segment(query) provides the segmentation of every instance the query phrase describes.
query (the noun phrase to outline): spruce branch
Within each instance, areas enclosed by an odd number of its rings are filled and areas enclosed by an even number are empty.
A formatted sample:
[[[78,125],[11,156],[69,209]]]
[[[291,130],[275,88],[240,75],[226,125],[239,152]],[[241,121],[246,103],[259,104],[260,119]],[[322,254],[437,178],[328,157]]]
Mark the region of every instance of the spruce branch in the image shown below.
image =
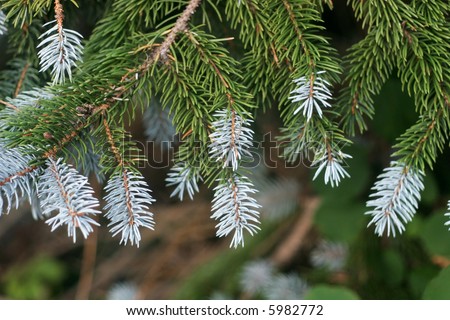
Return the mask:
[[[47,158],[52,158],[56,156],[58,152],[62,150],[71,142],[75,139],[78,138],[83,129],[86,127],[86,123],[82,122],[78,122],[69,133],[65,134],[62,138],[58,140],[56,144],[55,144],[44,152],[44,157]],[[46,133],[52,136],[51,133]],[[46,138],[45,135],[44,133],[44,138]]]
[[[315,60],[310,51],[310,49],[305,38],[301,28],[297,20],[296,15],[289,0],[282,0],[282,2],[288,14],[290,22],[294,29],[297,39],[300,43],[304,53],[308,62],[309,67],[313,68],[316,64]]]
[[[408,206],[399,199],[408,179],[421,181],[425,165],[432,166],[449,141],[448,74],[450,56],[448,16],[450,5],[443,1],[349,0],[357,17],[367,29],[366,37],[353,46],[344,60],[346,80],[338,83],[341,70],[338,56],[323,33],[324,26],[321,16],[325,3],[332,6],[332,0],[295,1],[237,0],[224,2],[227,24],[238,30],[241,46],[227,46],[232,38],[218,39],[212,32],[220,33],[216,25],[209,25],[208,9],[216,10],[213,0],[203,7],[203,18],[211,34],[205,33],[203,26],[191,26],[190,22],[201,5],[201,0],[112,1],[103,20],[96,25],[87,43],[88,53],[73,83],[53,87],[49,97],[28,92],[34,76],[35,28],[30,22],[42,17],[55,4],[55,19],[41,37],[38,48],[42,71],[51,70],[54,83],[72,80],[72,70],[82,54],[81,34],[63,28],[64,18],[61,0],[44,0],[34,1],[8,0],[2,6],[0,13],[0,34],[4,33],[5,21],[14,25],[22,20],[22,29],[10,27],[8,39],[15,57],[27,54],[26,60],[11,59],[13,72],[0,72],[0,123],[1,137],[10,150],[20,152],[15,157],[32,157],[27,165],[3,169],[5,181],[0,191],[27,178],[32,186],[40,166],[63,155],[65,159],[78,159],[84,170],[111,174],[109,193],[122,194],[124,215],[110,224],[115,235],[121,233],[121,243],[139,244],[140,236],[132,208],[132,183],[139,174],[134,171],[134,144],[124,141],[127,112],[134,120],[136,108],[133,95],[143,92],[147,99],[160,96],[163,113],[156,109],[147,109],[145,120],[168,127],[169,119],[160,120],[168,109],[178,132],[183,136],[177,161],[165,181],[174,188],[172,195],[182,199],[186,193],[191,199],[203,177],[207,184],[218,181],[212,213],[218,220],[218,234],[224,236],[234,232],[232,247],[243,243],[243,230],[257,232],[256,200],[249,194],[256,191],[246,177],[240,175],[241,160],[249,156],[253,133],[250,128],[249,114],[259,106],[276,105],[281,111],[283,122],[283,136],[289,143],[285,149],[288,160],[294,161],[315,151],[312,164],[317,167],[314,178],[323,173],[325,182],[333,187],[348,175],[343,162],[350,156],[342,152],[339,143],[345,141],[344,136],[330,136],[328,132],[341,134],[340,126],[351,136],[358,127],[361,132],[369,128],[365,118],[372,118],[375,111],[374,99],[395,69],[405,91],[414,98],[420,119],[400,137],[394,154],[405,171],[386,170],[386,175],[397,173],[397,182],[381,176],[374,187],[373,198],[368,203],[377,234],[401,232],[420,196],[411,192]],[[28,196],[34,208],[38,205],[32,187],[24,192],[6,191],[2,201],[7,210],[19,199]],[[147,209],[152,200],[147,186],[137,183],[136,193],[141,193],[146,213],[137,213],[146,219],[140,224],[152,228],[152,215]],[[337,108],[330,109],[334,84],[343,85]],[[242,213],[235,214],[246,203],[251,208],[250,223],[241,221]],[[161,127],[154,125],[146,132],[158,141]],[[38,88],[45,78],[36,71]],[[271,186],[282,192],[284,184]],[[394,210],[402,205],[409,210]],[[389,204],[386,208],[381,205],[382,200]],[[237,187],[243,181],[249,185]],[[231,54],[225,47],[234,48]],[[229,202],[220,202],[225,196]]]
[[[3,141],[0,144],[0,216],[4,213],[8,214],[14,205],[17,210],[20,201],[24,196],[31,200],[34,189],[35,179],[39,171],[38,166],[30,166],[30,162],[35,158],[23,151],[26,151],[19,148],[6,148]]]
[[[105,116],[103,119],[103,125],[110,148],[113,154],[118,167],[124,167],[125,163],[123,157],[123,153],[116,145],[116,143],[109,124],[107,119]]]
[[[253,184],[245,176],[241,176],[233,172],[229,178],[219,179],[218,184],[214,189],[215,190],[212,208],[213,213],[211,216],[212,219],[219,220],[219,222],[216,226],[218,229],[216,235],[220,237],[226,236],[234,232],[230,247],[236,248],[240,245],[244,246],[244,229],[252,235],[256,233],[259,229],[259,213],[255,210],[261,207],[251,195],[257,192],[253,187]]]
[[[138,247],[141,239],[139,228],[143,227],[153,230],[154,225],[153,214],[149,211],[149,207],[154,201],[150,193],[150,190],[142,175],[123,168],[114,173],[110,178],[105,188],[107,194],[105,197],[106,205],[104,208],[107,212],[106,216],[111,222],[107,225],[112,228],[110,231],[114,236],[121,233],[121,238],[120,243],[125,245],[129,242]]]
[[[76,230],[79,229],[85,239],[93,230],[93,225],[98,226],[99,224],[91,217],[101,212],[93,208],[100,206],[98,200],[93,196],[94,192],[86,177],[81,175],[73,168],[63,162],[61,158],[55,161],[52,157],[46,160],[46,169],[39,179],[38,186],[38,192],[43,215],[50,215],[54,210],[59,213],[45,222],[52,227],[52,231],[63,225],[67,225],[68,236],[73,238],[74,243],[76,240]]]
[[[253,132],[249,127],[251,120],[247,119],[244,119],[235,112],[237,111],[225,109],[225,110],[216,111],[215,116],[217,120],[212,123],[213,128],[210,137],[211,141],[210,146],[210,156],[214,159],[223,163],[223,168],[230,166],[235,171],[236,171],[243,156],[251,156],[250,149],[252,145],[253,136]]]
[[[311,74],[308,79],[304,76],[294,80],[294,82],[298,87],[291,92],[291,96],[289,98],[293,103],[298,102],[302,104],[294,111],[294,115],[302,111],[308,122],[310,120],[315,109],[315,111],[321,119],[323,114],[322,108],[330,108],[331,104],[328,102],[332,97],[331,91],[328,88],[332,86],[329,82],[319,76],[321,74],[325,71],[320,71],[315,74]]]
[[[154,53],[154,57],[156,60],[159,58],[164,62],[166,62],[168,58],[167,56],[171,46],[175,39],[178,33],[182,32],[188,29],[188,25],[189,21],[194,13],[201,2],[201,0],[191,0],[181,15],[177,20],[174,26],[169,33],[161,45]]]
[[[324,181],[327,185],[329,181],[332,187],[338,186],[341,180],[346,177],[351,177],[344,168],[343,165],[345,165],[345,159],[352,158],[350,155],[343,153],[340,149],[334,148],[327,138],[326,141],[321,147],[318,151],[311,165],[313,167],[319,166],[318,167],[313,178],[314,181],[317,177],[323,170],[325,167]]]
[[[449,136],[449,123],[447,117],[450,106],[450,102],[447,88],[441,82],[438,87],[431,92],[427,98],[427,104],[430,104],[429,109],[439,106],[439,110],[430,112],[420,116],[417,122],[413,125],[399,138],[399,142],[394,147],[396,150],[392,156],[401,157],[401,161],[406,164],[417,168],[423,171],[426,163],[432,169],[439,152],[443,151],[447,140]]]
[[[418,207],[418,202],[420,199],[420,192],[424,189],[423,180],[424,173],[412,167],[405,166],[402,162],[392,161],[390,167],[384,169],[383,173],[378,176],[377,181],[372,188],[374,192],[369,196],[374,199],[367,201],[367,207],[373,207],[373,209],[364,214],[373,216],[368,226],[375,224],[375,232],[378,236],[382,236],[386,230],[388,236],[392,234],[395,237],[397,231],[401,234],[405,229],[404,224],[411,221]]]
[[[69,78],[70,83],[72,80],[72,68],[77,66],[76,62],[81,60],[81,58],[83,47],[81,43],[82,35],[75,31],[63,27],[64,14],[62,6],[59,0],[55,0],[55,18],[57,19],[44,24],[44,27],[53,24],[55,24],[38,38],[42,40],[37,48],[41,48],[38,54],[41,68],[39,72],[43,72],[50,68],[54,84],[64,83],[66,79],[66,73]]]
[[[167,186],[176,186],[176,187],[169,197],[178,197],[180,201],[183,201],[183,197],[185,192],[186,191],[190,199],[193,200],[194,193],[199,191],[198,185],[198,181],[202,180],[199,170],[199,168],[190,166],[185,162],[177,162],[171,169],[166,179]]]

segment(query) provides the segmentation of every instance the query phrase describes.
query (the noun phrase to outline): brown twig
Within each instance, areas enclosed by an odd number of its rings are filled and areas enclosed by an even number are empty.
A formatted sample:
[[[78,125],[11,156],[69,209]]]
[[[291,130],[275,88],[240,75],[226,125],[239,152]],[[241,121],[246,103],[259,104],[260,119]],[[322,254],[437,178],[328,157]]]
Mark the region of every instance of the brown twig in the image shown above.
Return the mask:
[[[20,110],[17,107],[10,103],[3,100],[0,100],[0,103],[6,106],[7,107],[12,109],[18,112]]]
[[[282,1],[287,12],[288,12],[289,18],[294,28],[294,30],[301,45],[305,55],[308,57],[309,61],[309,66],[313,67],[315,66],[315,62],[305,41],[304,37],[296,20],[295,14],[293,10],[292,9],[291,4],[286,0],[282,0]]]
[[[80,300],[85,300],[89,299],[92,288],[94,277],[95,266],[96,262],[97,250],[98,237],[97,226],[93,225],[94,230],[86,240],[84,243],[83,254],[82,263],[81,261],[80,279],[78,283],[75,295],[75,299]],[[102,189],[101,185],[93,178],[93,186],[95,194],[100,195]],[[97,216],[94,216],[93,219],[97,220]]]
[[[97,240],[98,236],[96,230],[90,234],[90,235],[84,242],[83,254],[80,273],[80,278],[75,295],[75,299],[80,300],[85,300],[89,299],[90,294],[94,277],[95,264],[96,260],[97,250]],[[92,226],[96,229],[98,227]]]
[[[79,135],[80,131],[84,128],[86,124],[82,122],[79,122],[71,132],[67,134],[59,141],[57,145],[55,145],[47,151],[44,153],[44,157],[47,158],[51,158],[55,156],[64,146],[70,142]]]
[[[131,206],[132,201],[129,189],[129,181],[127,169],[125,167],[125,162],[120,152],[115,143],[114,138],[111,132],[111,130],[107,121],[104,117],[103,122],[109,144],[117,163],[122,169],[123,184],[125,191],[126,204],[129,218],[129,223],[130,225],[134,224],[134,217],[132,205]]]
[[[183,12],[182,14],[177,20],[174,27],[173,27],[168,35],[161,45],[161,46],[157,48],[153,54],[153,60],[157,60],[159,57],[163,62],[167,61],[167,54],[172,44],[175,40],[176,36],[179,32],[182,32],[187,29],[187,25],[191,17],[195,12],[195,11],[200,4],[202,0],[191,0],[189,4]]]
[[[13,96],[14,98],[17,97],[20,92],[21,89],[26,76],[27,72],[29,68],[30,64],[27,62],[24,67],[20,75],[20,77],[16,86],[15,91]]]
[[[103,120],[103,124],[107,137],[108,142],[110,145],[111,150],[113,153],[115,158],[118,165],[122,167],[124,164],[124,162],[121,154],[119,150],[115,144],[114,138],[111,131],[110,127],[107,121],[106,116]]]
[[[304,240],[312,226],[313,222],[313,218],[317,208],[320,202],[319,198],[315,197],[306,200],[303,212],[292,229],[290,233],[281,244],[273,254],[271,260],[276,266],[280,267],[284,266],[292,260],[293,255],[295,255],[301,247],[304,241]]]
[[[55,6],[54,5],[55,13],[55,18],[57,22],[58,26],[58,32],[60,36],[61,37],[62,37],[63,21],[64,20],[63,7],[59,0],[55,0],[54,2]]]
[[[0,187],[1,187],[9,183],[18,177],[22,177],[32,172],[39,168],[36,166],[30,166],[32,167],[28,167],[18,172],[17,172],[13,175],[9,176],[5,178],[0,181]]]
[[[68,214],[72,217],[73,222],[75,226],[78,226],[76,222],[75,217],[81,215],[85,215],[81,212],[78,212],[74,211],[71,205],[70,206],[69,196],[68,192],[67,192],[63,182],[62,182],[60,174],[56,165],[52,159],[51,165],[49,168],[51,171],[56,182],[58,186],[59,191],[64,201],[66,209],[68,210]]]

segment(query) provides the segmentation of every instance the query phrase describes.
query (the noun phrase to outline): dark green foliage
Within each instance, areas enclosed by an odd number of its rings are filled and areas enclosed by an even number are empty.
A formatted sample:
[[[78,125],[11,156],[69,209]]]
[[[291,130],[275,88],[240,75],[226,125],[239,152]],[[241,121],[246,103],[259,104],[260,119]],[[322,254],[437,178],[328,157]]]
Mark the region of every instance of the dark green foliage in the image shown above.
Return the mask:
[[[109,117],[120,123],[129,110],[133,116],[135,105],[132,98],[139,90],[149,96],[160,94],[163,107],[169,108],[177,129],[188,144],[190,139],[207,143],[212,113],[228,105],[232,99],[234,108],[239,112],[253,112],[257,108],[266,108],[274,105],[280,108],[289,143],[298,143],[293,133],[305,123],[301,113],[294,114],[295,107],[287,98],[296,85],[290,80],[324,71],[323,78],[333,84],[340,81],[341,66],[335,50],[321,33],[324,28],[321,17],[326,1],[284,1],[248,0],[239,5],[234,1],[206,1],[191,21],[205,20],[209,27],[193,26],[177,37],[170,47],[170,63],[162,61],[161,57],[152,56],[172,28],[189,1],[115,1],[106,5],[103,18],[96,25],[86,44],[84,62],[69,89],[62,88],[64,95],[59,106],[71,113],[80,104],[89,104],[95,107],[107,102]],[[346,141],[337,124],[350,135],[367,130],[367,119],[372,118],[375,111],[373,98],[396,70],[406,92],[414,98],[420,118],[413,127],[403,134],[395,147],[402,162],[423,169],[425,165],[431,166],[444,146],[448,133],[447,98],[449,51],[448,26],[445,13],[449,5],[441,1],[428,1],[426,5],[418,0],[406,5],[402,0],[364,2],[349,1],[357,18],[367,30],[367,35],[352,47],[343,60],[345,85],[337,100],[337,111],[327,112],[327,118],[308,122],[303,129],[307,141],[323,141],[331,139],[336,145]],[[38,1],[25,5],[18,1],[7,1],[1,6],[12,24],[10,46],[17,53],[25,53],[33,60],[35,55],[30,46],[23,43],[24,39],[36,38],[37,33],[30,33],[31,25],[40,19],[52,15],[52,1]],[[236,60],[228,49],[231,39],[219,39],[209,32],[217,28],[217,22],[206,18],[218,14],[223,24],[235,29],[244,49]],[[45,126],[41,125],[19,144],[38,144],[43,132],[58,124],[66,111],[62,110]],[[27,32],[19,39],[13,35],[27,23]],[[67,5],[72,16],[76,11],[77,2]],[[31,130],[32,123],[21,121],[24,130]],[[14,77],[5,74],[9,83],[16,84]],[[100,123],[96,120],[89,119],[88,123]],[[30,73],[26,79],[35,79]],[[88,130],[88,125],[80,130]]]
[[[8,19],[7,48],[2,50],[3,65],[0,74],[0,128],[0,139],[6,146],[26,148],[34,157],[30,166],[42,166],[47,158],[60,157],[90,171],[107,176],[136,170],[149,155],[140,150],[130,132],[134,123],[153,97],[157,97],[163,109],[169,112],[180,139],[173,159],[195,169],[208,186],[230,176],[230,170],[210,156],[211,133],[216,110],[231,110],[246,120],[255,120],[255,131],[259,130],[258,117],[271,107],[280,114],[280,138],[286,159],[291,162],[307,159],[308,164],[317,163],[322,157],[330,162],[347,154],[354,156],[347,161],[352,179],[342,182],[342,190],[336,191],[316,180],[313,185],[314,191],[321,192],[325,198],[315,217],[316,228],[329,239],[352,243],[359,239],[364,221],[363,198],[369,190],[368,182],[376,173],[370,172],[368,151],[353,142],[368,131],[382,137],[389,144],[371,165],[386,164],[385,154],[391,154],[404,168],[425,171],[433,168],[440,154],[447,149],[450,130],[449,102],[450,86],[450,3],[442,0],[416,1],[384,0],[363,1],[349,0],[347,4],[365,33],[344,55],[339,54],[325,34],[324,11],[332,10],[333,1],[281,0],[204,0],[191,13],[184,10],[196,0],[114,1],[94,2],[88,21],[81,22],[87,1],[64,1],[69,27],[84,31],[84,56],[73,71],[73,82],[55,86],[48,86],[49,74],[38,73],[37,48],[43,23],[55,19],[54,2],[50,0],[28,1],[4,0],[0,7]],[[300,111],[303,101],[292,101],[292,91],[309,84],[311,98],[319,78],[329,83],[331,106],[309,116]],[[406,283],[406,262],[393,251],[388,251],[379,262],[380,267],[393,276],[385,281],[390,285]],[[422,240],[429,253],[446,255],[449,248],[436,246],[435,230],[438,218],[433,217],[416,228],[425,232]],[[44,88],[53,96],[19,107],[15,105],[20,93]],[[438,196],[431,194],[424,205],[431,206]],[[420,278],[418,274],[413,286],[420,287]],[[98,159],[98,166],[92,166],[92,159]],[[379,98],[393,95],[400,99]],[[302,85],[293,80],[306,79]]]

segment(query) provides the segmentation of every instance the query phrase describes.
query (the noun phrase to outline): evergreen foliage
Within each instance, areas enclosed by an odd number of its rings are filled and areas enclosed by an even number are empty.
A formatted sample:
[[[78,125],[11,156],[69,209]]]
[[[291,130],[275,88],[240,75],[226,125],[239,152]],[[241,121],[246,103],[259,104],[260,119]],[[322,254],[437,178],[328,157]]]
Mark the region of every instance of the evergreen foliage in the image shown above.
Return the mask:
[[[147,183],[137,169],[146,160],[127,130],[129,122],[135,122],[141,108],[145,109],[146,134],[157,142],[179,133],[180,143],[166,183],[176,187],[172,194],[182,200],[185,192],[192,198],[200,182],[215,188],[212,218],[219,220],[217,236],[233,235],[231,246],[244,245],[244,231],[252,234],[258,231],[259,216],[254,187],[243,164],[251,155],[254,137],[250,127],[260,112],[272,107],[280,109],[282,125],[280,137],[287,161],[296,162],[305,155],[312,156],[311,165],[317,168],[315,178],[324,171],[324,182],[334,187],[349,176],[344,161],[352,157],[344,149],[356,135],[366,131],[375,112],[374,98],[389,78],[398,76],[405,92],[414,99],[418,120],[399,137],[393,148],[391,165],[380,175],[368,204],[377,235],[401,233],[417,209],[425,169],[433,167],[439,154],[446,148],[449,136],[450,45],[449,2],[444,0],[412,1],[391,0],[347,1],[366,32],[364,38],[352,45],[347,54],[340,56],[324,33],[322,14],[326,7],[332,10],[333,2],[328,0],[176,0],[100,1],[2,0],[0,10],[0,36],[8,40],[6,68],[0,74],[0,135],[1,159],[0,180],[2,212],[6,213],[25,196],[36,206],[38,198],[44,216],[57,209],[60,213],[48,221],[53,229],[67,224],[69,236],[75,237],[78,227],[85,238],[97,222],[90,217],[99,213],[94,207],[97,203],[87,182],[90,172],[105,180],[106,217],[110,219],[112,235],[121,234],[121,243],[139,244],[141,227],[153,229],[154,223],[150,205],[154,202]],[[103,16],[88,33],[79,22],[84,5]],[[46,187],[60,191],[50,194]]]
[[[38,192],[40,199],[40,204],[43,209],[42,215],[49,216],[54,210],[58,211],[58,214],[47,220],[47,224],[51,225],[52,231],[63,225],[67,225],[68,233],[68,237],[73,237],[73,241],[76,242],[76,232],[78,228],[85,238],[93,231],[92,225],[99,225],[90,215],[95,215],[101,212],[93,208],[100,206],[98,200],[93,197],[94,190],[88,184],[87,178],[81,175],[74,169],[65,164],[59,159],[56,161],[50,157],[46,162],[46,167],[43,174],[39,177]]]
[[[109,226],[113,226],[110,231],[114,236],[121,233],[121,238],[120,242],[125,244],[129,241],[132,245],[135,244],[138,246],[141,239],[139,228],[144,227],[152,230],[154,225],[153,217],[153,213],[149,212],[149,206],[154,201],[151,195],[147,184],[140,174],[131,172],[125,169],[114,173],[108,182],[105,188],[107,195],[105,196],[106,206],[103,208],[107,211],[106,216],[110,221]]]

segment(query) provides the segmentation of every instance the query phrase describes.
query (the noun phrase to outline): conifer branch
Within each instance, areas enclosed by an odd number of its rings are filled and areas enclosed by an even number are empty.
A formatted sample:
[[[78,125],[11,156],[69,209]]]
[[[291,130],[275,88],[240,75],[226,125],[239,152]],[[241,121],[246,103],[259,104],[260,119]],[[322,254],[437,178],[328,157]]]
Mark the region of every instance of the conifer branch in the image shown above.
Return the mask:
[[[351,177],[344,168],[343,165],[345,165],[345,159],[352,158],[350,155],[344,153],[339,150],[334,150],[329,140],[330,139],[325,139],[325,143],[323,144],[322,149],[317,150],[318,152],[315,157],[310,167],[318,167],[313,178],[314,181],[317,177],[323,170],[325,167],[324,181],[326,185],[330,181],[331,187],[338,186],[342,178]]]
[[[38,191],[41,205],[43,209],[43,215],[48,215],[55,210],[59,212],[57,215],[47,220],[47,224],[51,225],[53,231],[63,225],[67,225],[68,236],[73,238],[74,243],[76,240],[76,229],[78,228],[86,239],[93,230],[93,225],[100,225],[89,215],[98,215],[100,211],[93,209],[99,206],[98,200],[93,195],[95,191],[89,186],[87,178],[81,175],[74,169],[62,162],[62,159],[55,160],[50,157],[46,162],[47,167],[39,180],[38,187]]]
[[[216,225],[217,229],[217,237],[222,237],[234,232],[230,246],[235,248],[240,245],[244,246],[244,229],[252,235],[259,230],[259,214],[256,209],[261,208],[251,196],[251,194],[257,193],[252,184],[246,177],[240,176],[236,173],[232,173],[231,177],[223,180],[218,180],[219,184],[214,188],[215,192],[212,207],[213,213],[210,217],[220,222]]]
[[[372,219],[368,226],[375,224],[375,232],[378,236],[382,236],[386,230],[388,236],[392,234],[395,237],[397,231],[401,234],[405,229],[404,224],[410,222],[417,209],[420,198],[420,192],[424,189],[423,180],[423,172],[407,166],[394,160],[389,167],[385,169],[383,173],[378,176],[378,180],[372,188],[375,191],[369,196],[374,199],[367,201],[367,207],[373,207],[373,209],[364,214],[371,215]]]
[[[188,23],[191,17],[195,12],[197,8],[200,4],[202,0],[191,0],[181,15],[177,20],[174,26],[169,33],[159,48],[154,52],[153,57],[156,61],[159,57],[163,62],[167,62],[167,56],[168,52],[178,33],[185,31],[188,27]]]
[[[294,28],[298,40],[301,44],[304,53],[307,58],[310,69],[314,69],[315,65],[315,62],[313,57],[311,56],[310,51],[307,44],[305,43],[303,34],[297,22],[295,14],[289,1],[287,0],[282,0],[284,6],[289,16],[290,21],[292,24]]]
[[[322,108],[330,108],[331,104],[328,102],[332,96],[331,92],[328,87],[331,87],[330,83],[319,76],[321,74],[325,71],[320,71],[315,74],[313,73],[307,78],[304,76],[294,80],[294,83],[299,86],[291,92],[292,95],[288,98],[293,102],[300,102],[301,104],[293,113],[294,115],[303,110],[303,116],[305,116],[307,121],[310,120],[314,110],[321,119],[323,114]]]
[[[107,212],[106,216],[111,222],[107,225],[112,227],[110,231],[114,236],[121,233],[121,238],[120,242],[126,245],[128,241],[133,245],[139,246],[141,235],[139,229],[141,227],[147,228],[153,230],[154,226],[153,214],[149,210],[149,206],[154,202],[147,184],[144,179],[140,174],[131,172],[125,169],[116,171],[109,180],[105,188],[107,194],[105,198],[106,204],[104,208]]]
[[[26,197],[31,198],[33,192],[35,180],[39,167],[35,166],[30,166],[29,164],[33,159],[33,157],[24,153],[20,148],[7,148],[0,142],[0,163],[2,164],[0,168],[0,216],[4,213],[8,214],[13,206],[18,207],[21,198]],[[6,208],[4,207],[6,199]]]
[[[411,126],[400,138],[398,143],[394,147],[396,150],[393,155],[400,157],[403,163],[419,168],[422,172],[425,168],[425,163],[432,168],[439,152],[442,152],[447,139],[450,133],[447,115],[450,109],[450,103],[448,95],[444,87],[440,85],[437,92],[431,93],[429,99],[433,104],[436,103],[442,105],[437,111],[422,115],[415,125]]]
[[[176,187],[169,197],[177,196],[181,202],[183,198],[185,190],[192,201],[193,199],[194,193],[199,191],[198,185],[198,181],[202,180],[199,170],[199,168],[195,167],[188,166],[187,162],[177,162],[171,169],[166,180],[167,186],[176,186]]]
[[[249,149],[251,148],[252,144],[253,131],[248,127],[251,121],[252,120],[245,120],[241,117],[233,110],[222,110],[215,113],[217,120],[212,123],[213,132],[210,135],[211,142],[210,147],[210,154],[212,158],[223,163],[223,168],[227,167],[231,165],[232,170],[235,171],[239,168],[239,163],[243,156],[251,156]]]
[[[69,143],[79,136],[82,130],[86,127],[86,123],[82,122],[78,122],[75,126],[72,131],[67,134],[52,147],[45,152],[44,155],[45,158],[54,158],[60,150],[61,151]],[[47,137],[51,139],[51,136]],[[47,134],[51,135],[50,133]],[[45,135],[44,138],[46,138]]]
[[[59,0],[55,0],[55,20],[45,24],[44,27],[50,24],[54,23],[56,24],[39,37],[42,40],[38,46],[38,48],[42,47],[38,54],[41,66],[40,73],[50,68],[54,84],[64,83],[66,78],[66,73],[68,76],[70,81],[72,81],[72,67],[76,67],[76,61],[80,61],[83,47],[81,43],[82,36],[77,32],[72,30],[63,28],[63,21],[64,19],[63,8]]]
[[[154,224],[153,215],[149,210],[148,206],[154,202],[147,184],[139,173],[132,172],[127,168],[130,164],[125,160],[122,153],[116,145],[111,129],[105,116],[103,117],[103,126],[105,130],[107,141],[116,161],[117,169],[109,179],[105,189],[107,193],[105,198],[106,204],[104,208],[107,212],[106,216],[110,221],[109,225],[114,236],[121,233],[121,238],[120,243],[127,244],[128,242],[139,247],[139,243],[141,239],[139,228],[142,227],[153,229]]]
[[[0,171],[1,207],[5,206],[7,211],[24,196],[30,198],[35,216],[45,216],[36,209],[39,203],[33,186],[44,168],[46,175],[58,181],[50,166],[73,172],[58,156],[74,160],[87,170],[108,174],[106,205],[112,234],[121,234],[121,243],[140,244],[139,227],[153,228],[153,214],[148,210],[152,200],[149,188],[134,166],[142,154],[133,142],[124,140],[126,119],[134,120],[139,98],[148,105],[156,97],[160,97],[161,108],[147,108],[145,122],[159,122],[146,129],[149,138],[159,141],[177,130],[182,137],[175,164],[165,180],[173,188],[172,196],[192,198],[202,180],[207,184],[217,183],[211,215],[218,220],[218,236],[234,233],[231,247],[243,244],[243,229],[252,233],[258,230],[258,204],[250,195],[256,191],[239,169],[250,154],[253,138],[251,114],[259,107],[278,106],[283,122],[282,137],[286,142],[285,155],[291,162],[314,154],[315,179],[324,172],[324,182],[334,187],[349,175],[344,165],[348,156],[341,148],[341,143],[348,142],[340,127],[350,136],[368,129],[367,120],[373,117],[375,110],[374,98],[396,70],[404,91],[413,97],[419,116],[415,124],[406,130],[394,147],[397,161],[378,178],[368,205],[377,234],[402,232],[414,213],[419,201],[424,168],[433,165],[439,153],[444,150],[450,136],[449,106],[450,32],[448,21],[450,5],[444,1],[349,0],[355,16],[367,31],[365,38],[354,45],[344,59],[344,81],[340,80],[341,66],[337,52],[324,35],[325,25],[321,19],[325,4],[332,6],[332,0],[296,1],[245,0],[226,1],[217,9],[213,0],[199,12],[205,25],[192,26],[191,22],[201,5],[201,0],[112,1],[101,22],[96,23],[86,44],[85,60],[70,85],[63,80],[72,80],[72,72],[82,56],[82,36],[66,28],[62,0],[41,0],[35,1],[7,0],[0,9],[0,35],[9,32],[8,47],[14,57],[27,57],[10,59],[0,74],[0,150],[6,150]],[[49,70],[54,84],[61,83],[51,89],[28,91],[32,88],[40,88],[47,79],[34,68],[36,55],[40,62],[40,71]],[[231,45],[233,38],[217,39],[222,23],[238,30],[238,46]],[[52,20],[53,4],[55,18],[39,38],[39,19]],[[331,108],[334,85],[343,88],[337,100],[338,108]],[[59,192],[61,207],[68,207],[68,193]],[[55,217],[50,223],[55,228],[66,223]],[[215,21],[210,18],[213,10],[220,17]],[[62,181],[53,190],[62,190],[65,185]],[[75,236],[74,226],[68,226],[70,235]],[[5,29],[9,22],[18,28]],[[57,205],[53,198],[46,205]],[[221,17],[223,6],[226,18]]]
[[[103,119],[103,127],[104,127],[107,138],[108,143],[117,163],[117,166],[122,167],[125,165],[122,154],[117,147],[109,125],[107,120],[105,116]]]
[[[219,78],[220,81],[223,85],[225,89],[229,89],[229,85],[227,81],[225,79],[220,70],[217,66],[215,62],[211,59],[210,58],[205,51],[201,46],[198,41],[197,42],[193,34],[190,30],[186,30],[185,33],[187,37],[195,47],[198,51],[200,55],[205,61],[205,62],[211,66],[216,74]]]

